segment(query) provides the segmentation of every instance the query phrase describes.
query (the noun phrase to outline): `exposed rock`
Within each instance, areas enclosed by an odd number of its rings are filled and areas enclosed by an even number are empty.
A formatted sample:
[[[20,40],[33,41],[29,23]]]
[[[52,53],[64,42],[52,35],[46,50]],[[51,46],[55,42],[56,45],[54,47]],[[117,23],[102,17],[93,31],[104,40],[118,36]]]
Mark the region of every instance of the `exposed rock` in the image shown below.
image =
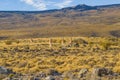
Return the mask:
[[[56,79],[52,76],[49,76],[44,79],[46,80],[54,80]]]
[[[47,72],[47,76],[48,75],[56,76],[61,74],[56,70],[52,69],[51,69],[50,68]]]
[[[11,79],[7,77],[8,78],[1,79],[4,80],[13,80]]]
[[[106,68],[99,68],[98,71],[98,76],[111,75],[114,73],[110,70]]]
[[[75,76],[72,71],[67,71],[63,73],[62,76],[64,78],[69,78],[70,80],[74,78]]]
[[[79,73],[79,77],[81,78],[85,76],[88,71],[88,69],[84,68],[85,69],[81,69]]]
[[[36,74],[37,77],[44,78],[46,77],[46,74],[44,72],[40,72]]]
[[[99,80],[100,77],[108,76],[109,75],[113,75],[113,72],[110,70],[106,68],[94,68],[92,72],[91,79],[94,80]]]
[[[0,74],[9,74],[14,72],[10,69],[8,69],[4,67],[0,66]]]

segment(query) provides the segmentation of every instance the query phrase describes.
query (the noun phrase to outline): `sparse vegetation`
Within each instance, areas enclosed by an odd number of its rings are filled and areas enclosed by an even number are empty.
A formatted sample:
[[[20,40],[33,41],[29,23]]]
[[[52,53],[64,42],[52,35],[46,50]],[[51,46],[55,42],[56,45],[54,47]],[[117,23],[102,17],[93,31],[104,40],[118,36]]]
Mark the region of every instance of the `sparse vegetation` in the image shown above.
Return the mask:
[[[59,10],[51,11],[39,12],[13,12],[1,11],[0,14],[0,80],[120,80],[120,23],[120,4],[116,5],[100,6],[94,6],[80,5]],[[72,37],[74,36],[85,36],[83,37]]]
[[[7,45],[9,44],[4,44],[5,41],[0,41],[2,42],[0,43],[5,45],[1,45],[0,50],[1,50],[0,57],[0,65],[11,69],[15,72],[17,73],[28,74],[36,74],[42,71],[43,72],[47,75],[57,75],[62,74],[67,72],[71,72],[73,74],[71,75],[76,75],[80,73],[79,71],[84,68],[86,70],[87,68],[89,72],[90,71],[94,68],[97,67],[104,67],[110,69],[115,72],[120,73],[119,64],[120,58],[119,60],[120,55],[119,50],[120,52],[120,39],[118,38],[112,38],[90,37],[91,38],[83,37],[73,37],[72,39],[69,37],[64,37],[64,46],[63,43],[63,38],[50,38],[52,39],[46,38],[35,38],[31,40],[32,39],[19,39],[19,44],[15,43],[15,41],[12,41],[13,44]],[[76,78],[72,76],[68,77],[67,75],[64,79],[64,80],[68,80],[71,78]],[[11,74],[7,76],[10,77],[14,77],[14,74]],[[50,41],[52,45],[50,48]],[[69,46],[69,45],[73,45],[74,46]],[[88,73],[86,74],[85,72],[86,76]],[[103,48],[104,46],[104,50]]]
[[[63,37],[70,36],[68,37],[76,36],[95,37],[104,37],[102,36],[109,37],[120,37],[120,6],[117,6],[117,8],[114,4],[115,7],[109,7],[109,6],[104,8],[102,7],[99,9],[95,9],[82,11],[74,9],[73,10],[69,10],[69,8],[64,11],[65,10],[61,10],[49,13],[49,11],[45,13],[35,12],[30,13],[24,12],[0,12],[0,39],[13,38],[30,38],[49,37]]]

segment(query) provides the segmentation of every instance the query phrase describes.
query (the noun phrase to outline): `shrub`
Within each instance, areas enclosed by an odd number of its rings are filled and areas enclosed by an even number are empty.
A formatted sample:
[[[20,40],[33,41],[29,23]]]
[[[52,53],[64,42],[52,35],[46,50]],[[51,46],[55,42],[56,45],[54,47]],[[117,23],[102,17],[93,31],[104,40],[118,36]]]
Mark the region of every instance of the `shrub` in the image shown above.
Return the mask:
[[[101,42],[101,44],[104,50],[108,50],[111,45],[111,43],[109,42]]]
[[[18,44],[21,42],[19,40],[15,40],[15,43]]]
[[[14,77],[14,74],[9,74],[9,78],[10,78]]]
[[[13,41],[9,40],[8,40],[6,41],[5,42],[6,45],[11,45]]]

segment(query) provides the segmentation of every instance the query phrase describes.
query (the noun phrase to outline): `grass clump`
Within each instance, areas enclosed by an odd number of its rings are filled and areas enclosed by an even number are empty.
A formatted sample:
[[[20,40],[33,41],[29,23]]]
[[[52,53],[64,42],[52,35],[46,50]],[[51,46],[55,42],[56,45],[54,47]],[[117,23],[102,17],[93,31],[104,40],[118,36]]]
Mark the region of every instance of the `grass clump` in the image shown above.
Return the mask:
[[[7,45],[12,45],[13,41],[11,40],[6,40],[5,43]]]

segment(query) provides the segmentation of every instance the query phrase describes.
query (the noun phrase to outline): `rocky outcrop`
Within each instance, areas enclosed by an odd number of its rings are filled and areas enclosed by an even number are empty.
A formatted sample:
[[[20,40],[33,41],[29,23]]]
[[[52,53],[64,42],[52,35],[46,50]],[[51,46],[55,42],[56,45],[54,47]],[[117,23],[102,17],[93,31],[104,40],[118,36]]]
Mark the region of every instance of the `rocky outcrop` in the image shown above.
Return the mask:
[[[14,72],[10,69],[8,69],[4,67],[0,66],[0,74],[10,74]]]
[[[117,73],[116,73],[109,69],[105,68],[95,68],[91,71],[85,68],[81,69],[78,73],[79,74],[73,74],[75,73],[71,71],[69,72],[65,72],[61,74],[56,70],[52,69],[49,70],[48,73],[45,73],[41,72],[37,74],[38,73],[29,75],[25,74],[27,75],[14,74],[14,76],[10,77],[10,75],[9,75],[5,78],[1,80],[67,80],[65,79],[70,80],[118,80],[120,79],[120,75]],[[0,67],[0,74],[7,74],[5,75],[12,73],[12,71],[3,67]]]
[[[57,76],[61,74],[56,70],[54,69],[49,69],[46,74],[48,75]]]
[[[54,80],[56,79],[52,76],[49,76],[44,79],[46,80]]]
[[[91,80],[98,80],[102,78],[100,77],[108,77],[109,79],[110,75],[112,77],[116,77],[114,75],[115,73],[109,69],[105,68],[94,68],[91,75]]]
[[[81,78],[85,77],[88,71],[88,69],[84,68],[80,70],[79,75],[78,77]]]

